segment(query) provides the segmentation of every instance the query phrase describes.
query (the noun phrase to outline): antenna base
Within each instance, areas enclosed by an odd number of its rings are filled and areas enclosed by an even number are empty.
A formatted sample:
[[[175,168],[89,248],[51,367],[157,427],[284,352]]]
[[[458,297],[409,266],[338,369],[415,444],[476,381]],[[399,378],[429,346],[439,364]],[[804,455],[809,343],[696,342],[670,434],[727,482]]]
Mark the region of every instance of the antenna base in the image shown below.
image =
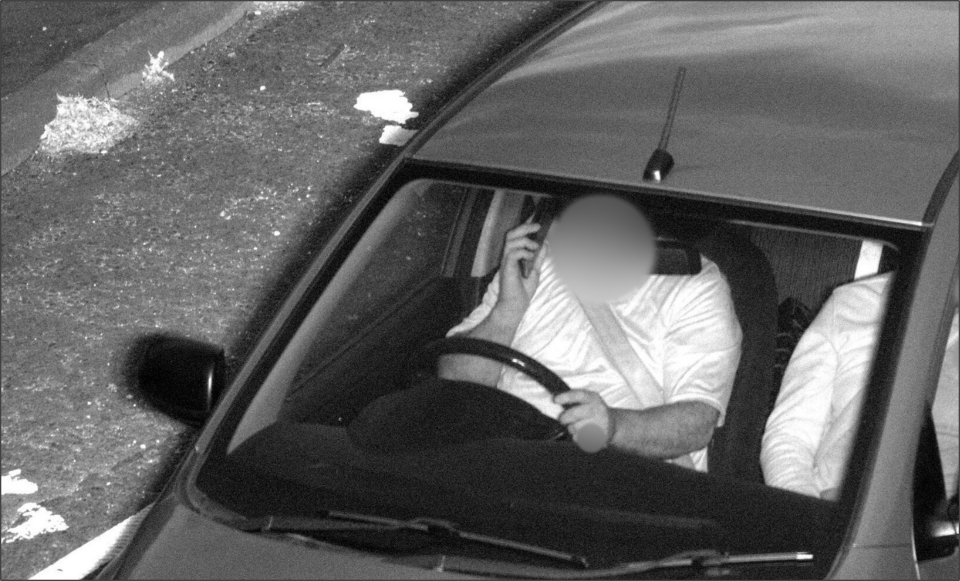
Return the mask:
[[[648,161],[643,173],[643,180],[658,183],[662,182],[666,177],[674,165],[674,159],[666,150],[657,148],[653,153]]]

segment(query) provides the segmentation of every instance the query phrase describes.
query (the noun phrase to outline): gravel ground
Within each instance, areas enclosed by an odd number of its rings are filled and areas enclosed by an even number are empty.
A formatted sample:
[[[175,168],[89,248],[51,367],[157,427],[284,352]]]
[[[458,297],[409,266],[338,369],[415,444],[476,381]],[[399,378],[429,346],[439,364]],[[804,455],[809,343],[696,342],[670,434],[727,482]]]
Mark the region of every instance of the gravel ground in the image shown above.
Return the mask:
[[[430,118],[440,104],[504,52],[569,7],[542,2],[322,2],[287,11],[251,13],[223,35],[171,66],[176,81],[128,94],[119,106],[142,121],[137,133],[104,155],[77,155],[62,160],[35,156],[2,178],[0,230],[2,239],[2,473],[21,469],[20,477],[38,485],[36,493],[2,495],[2,578],[26,578],[150,502],[196,433],[147,406],[134,391],[127,362],[143,339],[163,329],[226,346],[231,372],[235,371],[278,302],[356,197],[398,150],[377,142],[385,122],[353,107],[360,92],[402,89],[420,114],[417,126]],[[26,503],[36,503],[64,519],[68,529],[17,541],[10,530],[24,521],[17,511]]]
[[[0,3],[0,35],[3,39],[0,63],[3,73],[0,85],[0,97],[15,92],[41,74],[83,46],[98,39],[113,28],[152,6],[153,2],[127,0],[108,2],[67,0],[38,2],[34,1],[8,0]]]

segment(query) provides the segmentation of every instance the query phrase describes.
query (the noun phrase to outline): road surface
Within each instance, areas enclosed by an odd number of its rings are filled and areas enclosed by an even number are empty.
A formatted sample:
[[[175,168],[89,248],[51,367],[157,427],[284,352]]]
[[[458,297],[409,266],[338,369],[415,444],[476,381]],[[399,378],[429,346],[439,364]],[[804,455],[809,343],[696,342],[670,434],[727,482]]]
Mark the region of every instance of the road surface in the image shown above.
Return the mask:
[[[152,6],[155,2],[141,1],[88,2],[84,1],[6,1],[0,2],[0,45],[2,52],[0,63],[0,97],[13,93],[84,45],[94,41],[116,26]]]

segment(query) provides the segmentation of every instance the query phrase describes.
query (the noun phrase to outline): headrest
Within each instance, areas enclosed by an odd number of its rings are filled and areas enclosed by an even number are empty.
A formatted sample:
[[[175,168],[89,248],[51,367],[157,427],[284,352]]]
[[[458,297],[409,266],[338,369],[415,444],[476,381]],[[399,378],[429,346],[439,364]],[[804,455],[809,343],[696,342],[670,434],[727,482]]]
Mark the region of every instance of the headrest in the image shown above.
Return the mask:
[[[656,239],[658,254],[658,260],[652,274],[661,275],[695,275],[700,273],[702,265],[699,251],[691,245],[668,234],[658,234]],[[521,222],[534,214],[541,223],[549,224],[556,216],[560,214],[565,206],[565,202],[557,198],[547,197],[535,202],[529,197],[525,200],[521,218]],[[656,218],[648,215],[652,220],[656,229]]]
[[[677,239],[657,236],[657,263],[653,273],[659,275],[695,275],[701,271],[701,262],[700,253],[690,245]]]

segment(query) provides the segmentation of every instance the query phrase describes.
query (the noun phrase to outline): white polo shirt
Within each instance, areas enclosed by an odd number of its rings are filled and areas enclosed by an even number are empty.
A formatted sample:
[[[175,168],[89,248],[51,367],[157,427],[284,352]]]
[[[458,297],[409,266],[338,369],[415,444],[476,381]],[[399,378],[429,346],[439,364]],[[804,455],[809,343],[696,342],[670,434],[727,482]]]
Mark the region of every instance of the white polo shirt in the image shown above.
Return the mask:
[[[876,346],[892,274],[888,273],[856,281],[836,288],[798,343],[786,370],[775,407],[768,419],[762,442],[761,461],[766,484],[813,496],[841,485],[859,420],[863,397]],[[957,468],[957,347],[957,317],[955,313],[933,409],[948,495],[955,491]]]
[[[717,409],[722,423],[740,356],[741,332],[727,283],[716,264],[703,257],[701,273],[689,276],[653,275],[638,290],[610,305],[640,361],[646,376],[639,384],[643,392],[637,393],[606,358],[597,336],[578,301],[556,275],[547,244],[539,283],[510,346],[536,359],[556,373],[573,389],[587,389],[597,392],[609,407],[640,409],[682,401],[701,401]],[[539,383],[508,366],[504,366],[497,387],[529,402],[550,417],[557,418],[563,409]],[[467,318],[448,332],[447,336],[468,332],[485,319],[495,305],[499,290],[499,272],[488,286],[481,303]],[[705,448],[689,455],[696,470],[707,471],[707,456]]]

